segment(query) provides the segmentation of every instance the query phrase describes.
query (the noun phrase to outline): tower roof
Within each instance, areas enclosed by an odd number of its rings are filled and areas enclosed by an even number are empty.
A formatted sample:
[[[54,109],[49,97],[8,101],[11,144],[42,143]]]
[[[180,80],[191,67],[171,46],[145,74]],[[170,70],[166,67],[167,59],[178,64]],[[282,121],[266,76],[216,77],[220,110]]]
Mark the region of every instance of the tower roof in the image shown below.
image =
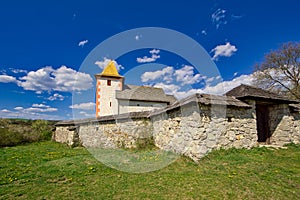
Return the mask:
[[[109,62],[109,63],[104,69],[101,74],[98,74],[102,76],[117,77],[123,77],[121,76],[120,76],[118,72],[114,62],[112,61]]]

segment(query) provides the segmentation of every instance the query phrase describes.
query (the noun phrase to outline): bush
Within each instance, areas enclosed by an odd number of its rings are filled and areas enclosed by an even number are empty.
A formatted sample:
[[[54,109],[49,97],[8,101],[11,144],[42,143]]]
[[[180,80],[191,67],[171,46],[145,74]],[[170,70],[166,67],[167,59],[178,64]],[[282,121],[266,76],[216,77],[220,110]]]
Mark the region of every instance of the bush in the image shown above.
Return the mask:
[[[32,124],[31,126],[32,128],[33,133],[38,137],[38,140],[50,140],[52,136],[52,133],[51,128],[48,122],[49,121],[43,120],[35,120]]]
[[[0,147],[9,146],[14,146],[23,142],[23,137],[21,133],[17,132],[12,132],[7,129],[8,128],[1,127],[0,130]]]
[[[38,142],[39,141],[50,140],[52,136],[52,127],[47,120],[33,120],[35,121],[30,120],[6,119],[0,119],[0,147],[9,146],[13,146],[24,143]]]

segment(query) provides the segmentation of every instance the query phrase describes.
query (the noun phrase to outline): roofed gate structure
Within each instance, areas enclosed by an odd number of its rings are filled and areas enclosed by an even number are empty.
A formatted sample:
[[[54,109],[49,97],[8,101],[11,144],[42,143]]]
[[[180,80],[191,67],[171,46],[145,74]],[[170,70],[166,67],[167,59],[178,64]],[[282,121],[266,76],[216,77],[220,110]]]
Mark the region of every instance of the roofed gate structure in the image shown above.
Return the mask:
[[[251,86],[242,84],[226,93],[227,96],[233,96],[240,100],[253,105],[255,109],[258,142],[269,144],[287,143],[290,142],[288,135],[295,135],[294,131],[299,131],[299,123],[297,123],[299,116],[295,116],[300,112],[297,109],[299,105],[297,101],[288,99],[279,95],[275,93]]]

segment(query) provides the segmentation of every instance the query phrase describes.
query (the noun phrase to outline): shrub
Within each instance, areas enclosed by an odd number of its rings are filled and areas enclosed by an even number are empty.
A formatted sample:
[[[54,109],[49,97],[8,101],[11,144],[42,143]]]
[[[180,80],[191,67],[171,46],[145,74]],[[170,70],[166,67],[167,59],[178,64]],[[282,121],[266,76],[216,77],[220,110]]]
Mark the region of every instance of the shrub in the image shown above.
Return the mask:
[[[28,143],[47,140],[50,140],[52,136],[52,125],[50,125],[48,121],[44,120],[36,120],[32,121],[32,120],[9,119],[8,119],[0,119],[0,147],[9,146],[14,146],[23,143]]]
[[[13,132],[8,130],[7,128],[1,127],[0,130],[0,147],[9,146],[14,146],[23,142],[23,137],[21,133],[17,132]]]
[[[52,132],[51,127],[48,122],[49,121],[43,120],[36,120],[32,123],[31,127],[32,127],[33,136],[35,136],[37,140],[50,140],[52,136]]]

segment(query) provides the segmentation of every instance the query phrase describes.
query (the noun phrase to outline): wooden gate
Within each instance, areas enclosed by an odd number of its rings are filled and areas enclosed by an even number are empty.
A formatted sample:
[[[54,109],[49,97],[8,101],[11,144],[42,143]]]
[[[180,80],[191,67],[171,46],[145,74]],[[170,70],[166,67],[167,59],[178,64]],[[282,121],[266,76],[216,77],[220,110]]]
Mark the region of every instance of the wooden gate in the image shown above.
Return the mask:
[[[257,128],[258,142],[269,142],[270,133],[269,122],[269,111],[267,105],[258,105],[260,104],[256,105],[256,118]]]

